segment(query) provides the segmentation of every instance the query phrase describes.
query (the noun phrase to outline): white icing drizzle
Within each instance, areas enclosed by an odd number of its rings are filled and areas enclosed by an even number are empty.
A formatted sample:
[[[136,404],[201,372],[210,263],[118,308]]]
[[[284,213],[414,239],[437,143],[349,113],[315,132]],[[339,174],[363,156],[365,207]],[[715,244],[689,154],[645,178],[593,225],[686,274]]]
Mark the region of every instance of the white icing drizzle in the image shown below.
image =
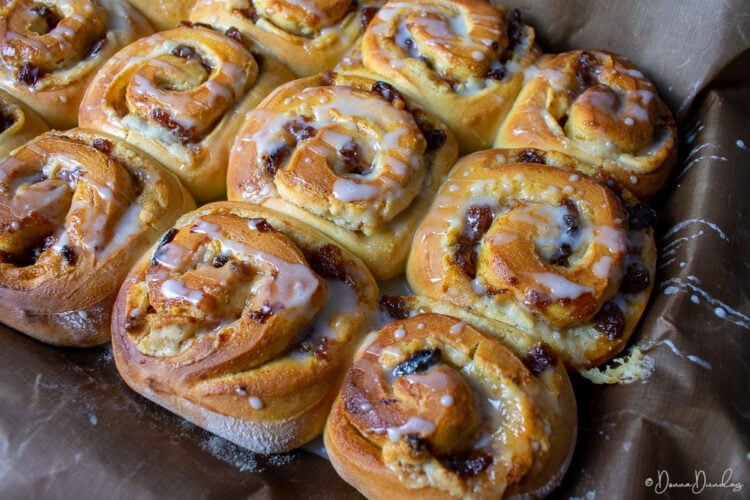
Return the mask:
[[[392,427],[386,428],[386,432],[389,439],[394,442],[399,440],[403,435],[414,434],[418,434],[424,436],[432,434],[435,431],[436,427],[434,423],[421,417],[412,416],[403,425],[396,427]]]
[[[256,396],[251,396],[247,399],[251,407],[255,410],[260,410],[264,408],[265,406],[264,402],[258,397]]]
[[[568,298],[573,299],[577,298],[584,294],[594,292],[593,288],[581,285],[571,281],[559,275],[552,273],[529,273],[535,280],[549,290],[548,294],[553,300],[564,299]]]

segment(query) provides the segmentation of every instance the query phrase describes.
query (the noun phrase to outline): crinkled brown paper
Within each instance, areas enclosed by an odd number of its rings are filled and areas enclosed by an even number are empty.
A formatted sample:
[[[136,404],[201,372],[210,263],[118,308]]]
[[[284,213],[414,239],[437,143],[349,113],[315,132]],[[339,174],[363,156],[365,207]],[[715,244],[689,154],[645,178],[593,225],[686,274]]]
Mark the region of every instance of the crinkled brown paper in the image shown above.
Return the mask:
[[[526,21],[536,27],[541,45],[547,52],[591,48],[605,49],[627,56],[651,77],[677,116],[682,137],[679,163],[666,191],[652,203],[660,213],[658,281],[650,305],[633,342],[654,368],[648,379],[629,384],[597,386],[575,374],[580,416],[578,445],[569,471],[554,497],[595,499],[628,498],[750,498],[750,4],[747,0],[507,1],[506,6],[520,8]],[[251,454],[178,418],[127,389],[115,370],[109,345],[84,351],[50,347],[0,326],[0,498],[326,498],[357,498],[357,493],[339,478],[326,460],[306,450],[269,458]]]

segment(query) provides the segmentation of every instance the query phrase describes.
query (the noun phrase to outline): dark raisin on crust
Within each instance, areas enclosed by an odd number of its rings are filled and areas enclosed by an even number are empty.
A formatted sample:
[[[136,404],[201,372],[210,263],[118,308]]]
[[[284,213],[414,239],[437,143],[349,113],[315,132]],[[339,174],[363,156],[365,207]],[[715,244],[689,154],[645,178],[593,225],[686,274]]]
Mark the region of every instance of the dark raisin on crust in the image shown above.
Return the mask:
[[[330,353],[331,341],[326,337],[319,336],[317,337],[313,336],[315,330],[311,329],[304,337],[295,350],[302,352],[311,353],[317,360],[326,361],[330,359]]]
[[[73,248],[67,245],[62,245],[60,252],[64,262],[69,265],[75,265],[77,258],[77,254]]]
[[[439,456],[438,459],[443,466],[462,477],[472,477],[476,476],[485,470],[492,464],[493,460],[492,456],[486,453],[475,451],[467,453],[444,455]]]
[[[310,119],[306,117],[299,117],[301,118],[292,120],[283,125],[283,129],[293,136],[297,142],[307,140],[315,136],[317,129],[307,123]]]
[[[645,204],[640,203],[633,205],[629,205],[626,207],[628,214],[629,225],[631,230],[639,230],[655,226],[657,219],[657,212],[649,206]]]
[[[97,138],[92,141],[92,146],[99,151],[108,156],[112,153],[114,146],[112,142],[106,139],[102,138]]]
[[[565,198],[561,204],[566,210],[561,219],[563,226],[562,230],[568,235],[574,236],[578,232],[580,225],[580,215],[576,204],[568,198]],[[572,253],[572,247],[567,243],[562,243],[550,259],[550,263],[559,266],[568,266],[568,259]]]
[[[162,237],[157,246],[153,254],[151,261],[151,266],[154,266],[158,264],[159,257],[161,256],[162,250],[165,245],[171,242],[179,231],[175,228],[170,228]]]
[[[393,376],[398,377],[418,373],[423,373],[442,361],[442,354],[440,349],[422,349],[414,352],[404,361],[396,366],[393,371]]]
[[[465,217],[464,228],[453,247],[453,257],[456,264],[464,273],[468,277],[473,280],[476,276],[476,246],[483,236],[489,229],[493,220],[493,215],[492,208],[487,205],[471,205],[467,211]]]
[[[375,81],[370,90],[388,102],[393,103],[397,101],[405,102],[402,96],[398,90],[392,85],[386,82],[382,81]]]
[[[593,318],[595,329],[606,335],[608,339],[613,340],[622,337],[625,331],[625,326],[626,322],[624,314],[618,305],[610,301],[605,303],[597,314]]]
[[[151,118],[166,129],[183,144],[187,144],[196,141],[198,138],[193,129],[184,126],[172,118],[168,111],[161,108],[153,108],[149,114]]]
[[[108,39],[105,37],[100,39],[93,43],[89,49],[87,54],[87,58],[93,58],[97,57],[101,53],[108,42]]]
[[[306,258],[311,268],[319,275],[325,279],[331,279],[343,282],[352,289],[356,288],[355,278],[349,272],[340,248],[334,245],[328,244],[324,244],[314,250],[306,253]]]
[[[249,312],[248,315],[250,318],[263,325],[274,313],[273,308],[266,299],[259,310],[254,310]]]
[[[501,81],[504,79],[506,72],[504,65],[494,65],[489,69],[485,75],[486,79]]]
[[[519,9],[513,9],[510,14],[508,20],[508,26],[507,30],[508,34],[508,46],[507,50],[512,52],[521,42],[523,33],[522,32],[523,26],[521,17],[521,13]]]
[[[31,86],[35,85],[43,76],[42,70],[38,67],[27,61],[22,64],[22,65],[18,71],[17,77],[19,81],[28,85]]]
[[[236,41],[244,46],[245,42],[244,38],[240,30],[235,27],[230,27],[225,31],[225,35],[230,38]]]
[[[343,168],[346,173],[360,175],[369,175],[373,170],[373,166],[366,161],[361,147],[355,140],[350,140],[338,151],[340,159],[343,165]]]
[[[263,169],[272,176],[276,174],[277,170],[281,167],[291,154],[291,150],[288,145],[283,145],[275,150],[263,156]]]
[[[248,2],[249,6],[246,8],[237,9],[237,12],[245,18],[249,20],[253,23],[256,23],[260,17],[257,11],[252,2]]]
[[[4,110],[0,107],[0,133],[2,133],[11,127],[15,123],[15,119],[12,115],[6,114]]]
[[[373,6],[369,6],[363,8],[360,13],[360,25],[363,32],[368,26],[379,10],[379,7]]]
[[[409,317],[410,313],[408,306],[404,297],[400,296],[387,295],[383,295],[380,300],[379,303],[381,309],[392,318],[397,320],[402,319],[406,319]]]
[[[545,162],[541,155],[536,151],[528,149],[524,149],[516,156],[515,160],[519,163],[528,163],[545,164]]]
[[[557,361],[557,354],[545,343],[541,342],[530,349],[523,361],[526,366],[533,374],[537,375],[541,373],[548,367],[554,367]]]
[[[212,263],[213,267],[218,268],[220,268],[224,266],[231,258],[229,255],[225,254],[221,254],[216,256],[212,259]]]
[[[259,232],[267,233],[268,232],[273,232],[274,230],[273,226],[264,218],[253,218],[248,221],[250,227]]]
[[[576,61],[576,65],[575,69],[576,73],[576,78],[579,92],[582,92],[597,83],[597,77],[595,73],[595,69],[598,64],[598,61],[595,56],[583,50]]]
[[[644,265],[639,262],[631,262],[627,267],[624,277],[619,289],[621,292],[629,294],[636,294],[644,291],[649,288],[651,281],[651,273]]]

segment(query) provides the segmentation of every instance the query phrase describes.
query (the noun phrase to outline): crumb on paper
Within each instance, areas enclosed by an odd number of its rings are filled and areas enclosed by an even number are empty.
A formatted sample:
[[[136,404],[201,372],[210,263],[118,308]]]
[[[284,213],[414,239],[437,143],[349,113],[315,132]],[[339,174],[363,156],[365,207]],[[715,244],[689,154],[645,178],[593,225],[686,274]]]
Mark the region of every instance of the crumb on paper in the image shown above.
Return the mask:
[[[633,346],[622,356],[614,359],[605,366],[600,368],[594,368],[587,370],[582,370],[579,372],[581,376],[596,384],[628,384],[648,379],[654,370],[654,362],[653,358],[644,354],[638,346]]]

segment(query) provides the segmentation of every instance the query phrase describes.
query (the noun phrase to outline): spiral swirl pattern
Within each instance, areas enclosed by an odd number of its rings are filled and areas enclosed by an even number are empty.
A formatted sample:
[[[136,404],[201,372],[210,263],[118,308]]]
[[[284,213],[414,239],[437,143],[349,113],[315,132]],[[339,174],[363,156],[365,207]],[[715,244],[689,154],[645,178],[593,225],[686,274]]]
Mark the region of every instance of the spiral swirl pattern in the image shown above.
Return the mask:
[[[77,108],[84,91],[97,69],[120,48],[134,40],[152,32],[151,26],[136,10],[124,2],[81,0],[52,1],[48,0],[11,0],[0,6],[0,86],[28,105],[54,128],[69,128],[76,125]]]
[[[478,314],[519,327],[554,347],[573,369],[606,361],[622,348],[642,313],[652,287],[655,268],[655,252],[652,230],[639,214],[649,211],[625,191],[618,194],[601,181],[576,171],[579,162],[560,154],[529,150],[490,150],[472,154],[460,160],[443,186],[434,204],[417,233],[407,267],[407,278],[415,293],[447,301]]]
[[[333,68],[336,63],[358,40],[375,11],[383,4],[385,0],[243,0],[239,1],[217,0],[198,0],[190,12],[189,21],[207,24],[225,29],[235,27],[257,46],[261,52],[279,61],[287,67],[298,77],[310,76]]]
[[[566,467],[574,439],[575,405],[570,384],[560,364],[535,375],[501,342],[452,317],[429,313],[388,323],[364,344],[348,372],[327,424],[324,439],[333,465],[341,475],[369,498],[399,498],[416,495],[433,498],[500,498],[506,493],[538,494],[559,478]]]
[[[536,148],[568,154],[599,168],[619,182],[642,201],[653,196],[665,183],[676,159],[677,135],[675,121],[670,111],[659,96],[652,82],[626,58],[606,52],[589,50],[568,52],[545,58],[534,71],[530,71],[530,77],[499,132],[495,146],[506,148]]]
[[[462,154],[492,146],[498,128],[524,81],[523,70],[539,56],[540,51],[534,40],[534,29],[522,23],[519,11],[508,12],[504,7],[466,0],[448,2],[422,0],[415,2],[390,1],[373,18],[364,35],[361,46],[362,67],[365,71],[392,84],[435,114],[451,128],[458,138]],[[351,71],[358,72],[356,65]]]
[[[17,147],[24,144],[38,135],[48,130],[49,128],[40,117],[25,105],[4,91],[0,90],[0,160],[6,156]]]
[[[214,200],[225,193],[227,151],[245,113],[277,85],[292,77],[286,71],[269,61],[261,72],[254,56],[244,45],[229,36],[201,26],[184,26],[141,39],[129,45],[106,63],[97,74],[82,100],[79,119],[81,125],[121,136],[157,158],[175,173],[198,201]]]
[[[194,203],[175,177],[151,160],[115,138],[78,129],[62,133],[50,132],[39,136],[17,150],[0,164],[0,298],[9,305],[3,308],[2,321],[16,329],[50,343],[81,346],[104,342],[109,339],[109,316],[115,294],[130,266],[167,226],[184,212],[194,207]]]
[[[287,451],[315,437],[321,429],[339,380],[361,332],[374,310],[378,287],[362,263],[304,226],[267,210],[244,203],[215,202],[184,216],[132,270],[118,295],[113,320],[113,350],[119,371],[133,388],[188,419],[253,450],[268,453]]]
[[[434,192],[441,174],[447,172],[457,155],[455,144],[445,127],[419,109],[411,108],[395,89],[387,84],[363,78],[328,74],[294,81],[279,89],[251,113],[233,147],[228,170],[228,198],[269,205],[307,220],[349,248],[369,264],[378,262],[386,255],[396,256],[391,268],[375,274],[395,275],[402,259],[398,256],[414,228],[420,209]]]

